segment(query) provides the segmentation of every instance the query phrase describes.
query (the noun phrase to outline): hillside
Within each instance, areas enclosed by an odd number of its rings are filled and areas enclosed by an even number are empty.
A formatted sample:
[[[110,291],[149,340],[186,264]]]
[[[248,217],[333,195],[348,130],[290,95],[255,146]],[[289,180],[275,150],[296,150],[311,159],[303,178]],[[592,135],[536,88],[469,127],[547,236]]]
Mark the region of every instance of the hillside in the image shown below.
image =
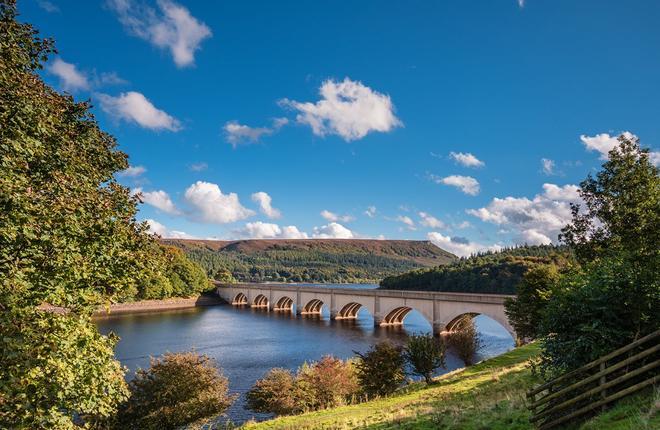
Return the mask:
[[[515,294],[515,288],[528,268],[541,264],[551,264],[562,266],[568,263],[572,257],[565,248],[548,245],[539,246],[524,246],[506,249],[495,252],[488,252],[459,260],[450,265],[418,269],[402,274],[390,276],[382,280],[380,284],[382,289],[460,292],[473,292],[503,294]]]
[[[353,405],[292,416],[286,416],[259,423],[248,423],[241,428],[257,430],[371,429],[408,429],[412,430],[451,429],[476,430],[484,429],[533,430],[525,397],[525,392],[538,382],[530,372],[529,359],[538,356],[538,345],[530,344],[465,369],[461,369],[439,377],[434,385],[413,384],[390,397]],[[653,392],[648,392],[623,401],[607,412],[575,427],[580,430],[657,429],[660,424],[660,417]]]
[[[236,280],[243,282],[260,282],[269,281],[292,282],[376,282],[385,277],[402,273],[419,268],[439,266],[448,264],[458,260],[454,255],[426,241],[347,239],[269,240],[249,240],[227,241],[170,239],[162,239],[164,243],[176,246],[184,250],[190,258],[198,263],[213,277],[221,270],[229,270]]]

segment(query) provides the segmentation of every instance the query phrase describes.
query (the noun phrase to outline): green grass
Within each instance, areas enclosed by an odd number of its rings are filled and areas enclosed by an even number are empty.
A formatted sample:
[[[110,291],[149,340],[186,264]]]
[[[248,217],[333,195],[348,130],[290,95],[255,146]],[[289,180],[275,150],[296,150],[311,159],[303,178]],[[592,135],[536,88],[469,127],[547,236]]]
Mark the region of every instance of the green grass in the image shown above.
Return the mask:
[[[431,387],[420,383],[413,384],[391,397],[358,404],[293,416],[282,417],[259,423],[246,423],[243,428],[253,430],[277,429],[286,430],[321,430],[366,429],[370,430],[393,429],[432,429],[503,430],[532,429],[525,401],[525,392],[538,381],[532,376],[528,363],[529,359],[536,356],[539,351],[536,345],[530,344],[466,369],[461,369],[439,377]],[[619,429],[659,429],[658,394],[646,394],[621,403],[609,411],[583,424],[579,428],[584,430]]]

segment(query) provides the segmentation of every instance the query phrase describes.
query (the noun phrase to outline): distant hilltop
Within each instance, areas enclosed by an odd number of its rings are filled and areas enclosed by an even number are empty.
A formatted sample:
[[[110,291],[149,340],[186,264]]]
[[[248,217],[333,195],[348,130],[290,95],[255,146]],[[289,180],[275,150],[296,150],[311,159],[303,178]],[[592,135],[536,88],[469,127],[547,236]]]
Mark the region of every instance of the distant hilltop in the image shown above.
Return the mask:
[[[228,241],[214,240],[179,239],[162,239],[162,243],[182,248],[189,257],[201,265],[211,277],[216,277],[219,271],[230,272],[235,279],[242,282],[260,282],[269,281],[294,282],[378,282],[384,277],[399,274],[416,268],[431,267],[449,264],[457,260],[456,256],[426,241],[357,239],[257,239]]]

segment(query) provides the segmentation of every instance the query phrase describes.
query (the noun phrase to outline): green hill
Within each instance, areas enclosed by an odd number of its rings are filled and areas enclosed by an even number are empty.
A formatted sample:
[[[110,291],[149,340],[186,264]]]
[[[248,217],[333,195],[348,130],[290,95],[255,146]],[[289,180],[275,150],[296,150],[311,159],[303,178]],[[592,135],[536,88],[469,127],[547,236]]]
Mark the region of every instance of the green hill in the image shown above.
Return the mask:
[[[410,272],[391,276],[381,280],[381,289],[460,292],[473,292],[503,294],[515,294],[515,288],[529,267],[540,264],[553,264],[561,266],[567,264],[570,260],[570,254],[566,248],[549,245],[523,246],[495,252],[489,252],[458,260],[452,264],[438,267],[417,269]]]
[[[376,282],[385,277],[402,273],[418,268],[446,265],[457,260],[456,256],[426,241],[346,239],[272,240],[248,240],[230,241],[163,239],[162,242],[179,247],[194,261],[200,264],[212,278],[221,270],[229,270],[236,280],[243,282],[261,282],[268,281],[291,282]]]

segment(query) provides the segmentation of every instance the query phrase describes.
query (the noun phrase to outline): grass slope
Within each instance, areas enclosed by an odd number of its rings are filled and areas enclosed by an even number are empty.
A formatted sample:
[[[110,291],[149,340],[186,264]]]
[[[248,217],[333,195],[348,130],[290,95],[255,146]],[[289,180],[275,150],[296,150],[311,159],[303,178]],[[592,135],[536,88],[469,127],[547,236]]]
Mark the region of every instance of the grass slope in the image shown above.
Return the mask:
[[[253,430],[278,429],[282,430],[353,429],[429,429],[503,430],[532,429],[525,401],[525,392],[536,382],[528,367],[528,359],[538,354],[538,347],[534,344],[518,348],[500,356],[483,362],[470,368],[458,370],[437,379],[437,383],[430,387],[419,384],[414,384],[395,396],[360,404],[276,419],[259,423],[248,423],[243,428]],[[660,422],[653,396],[646,395],[622,403],[606,413],[582,425],[581,429],[658,429]]]

